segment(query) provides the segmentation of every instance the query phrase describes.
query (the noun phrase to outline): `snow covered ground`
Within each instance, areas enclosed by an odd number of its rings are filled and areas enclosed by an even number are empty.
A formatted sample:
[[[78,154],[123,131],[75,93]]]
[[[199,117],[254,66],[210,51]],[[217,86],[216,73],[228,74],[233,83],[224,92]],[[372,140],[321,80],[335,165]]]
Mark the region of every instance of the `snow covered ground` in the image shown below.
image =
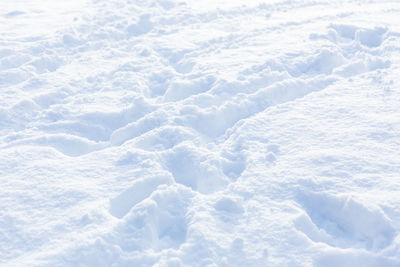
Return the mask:
[[[399,0],[308,1],[304,0],[244,1],[212,0],[91,0],[85,1],[16,0],[0,2],[0,266],[202,266],[400,266],[400,4]]]

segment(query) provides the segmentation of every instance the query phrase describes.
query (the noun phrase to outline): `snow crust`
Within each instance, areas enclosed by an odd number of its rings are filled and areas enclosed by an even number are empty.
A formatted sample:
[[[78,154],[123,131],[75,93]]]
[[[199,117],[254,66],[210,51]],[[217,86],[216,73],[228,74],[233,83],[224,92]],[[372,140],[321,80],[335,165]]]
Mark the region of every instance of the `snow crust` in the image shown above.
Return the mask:
[[[40,1],[17,0],[0,2],[0,266],[202,266],[400,266],[400,60],[400,2],[387,0],[353,1],[298,0],[252,1],[137,0]]]

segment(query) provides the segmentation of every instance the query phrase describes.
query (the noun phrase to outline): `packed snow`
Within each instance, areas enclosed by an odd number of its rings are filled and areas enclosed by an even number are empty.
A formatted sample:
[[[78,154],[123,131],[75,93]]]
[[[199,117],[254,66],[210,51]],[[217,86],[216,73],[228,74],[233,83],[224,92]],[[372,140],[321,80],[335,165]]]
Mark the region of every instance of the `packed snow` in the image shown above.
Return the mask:
[[[274,0],[240,1],[218,0],[85,0],[62,1],[40,0],[0,1],[0,266],[258,266],[381,267],[400,266],[400,2],[396,0],[314,0]]]

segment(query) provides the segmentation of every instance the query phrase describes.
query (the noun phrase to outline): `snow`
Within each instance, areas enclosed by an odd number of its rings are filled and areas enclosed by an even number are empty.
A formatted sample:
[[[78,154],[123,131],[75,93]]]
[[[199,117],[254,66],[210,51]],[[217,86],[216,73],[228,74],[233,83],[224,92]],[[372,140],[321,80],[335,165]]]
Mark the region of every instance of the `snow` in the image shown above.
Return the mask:
[[[400,266],[400,119],[400,25],[398,21],[400,3],[396,1],[255,0],[251,1],[137,0],[38,1],[16,0],[0,2],[0,266],[322,266]]]

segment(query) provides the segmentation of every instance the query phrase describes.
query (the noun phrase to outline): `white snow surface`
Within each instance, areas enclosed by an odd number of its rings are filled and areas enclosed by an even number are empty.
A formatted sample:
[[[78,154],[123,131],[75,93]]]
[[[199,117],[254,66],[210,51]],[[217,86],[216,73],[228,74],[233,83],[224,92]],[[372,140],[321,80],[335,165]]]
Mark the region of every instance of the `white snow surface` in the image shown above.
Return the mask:
[[[336,266],[400,266],[400,2],[396,0],[307,1],[303,0],[247,1],[207,0],[90,0],[86,1],[6,0],[0,2],[0,266],[12,266]]]

